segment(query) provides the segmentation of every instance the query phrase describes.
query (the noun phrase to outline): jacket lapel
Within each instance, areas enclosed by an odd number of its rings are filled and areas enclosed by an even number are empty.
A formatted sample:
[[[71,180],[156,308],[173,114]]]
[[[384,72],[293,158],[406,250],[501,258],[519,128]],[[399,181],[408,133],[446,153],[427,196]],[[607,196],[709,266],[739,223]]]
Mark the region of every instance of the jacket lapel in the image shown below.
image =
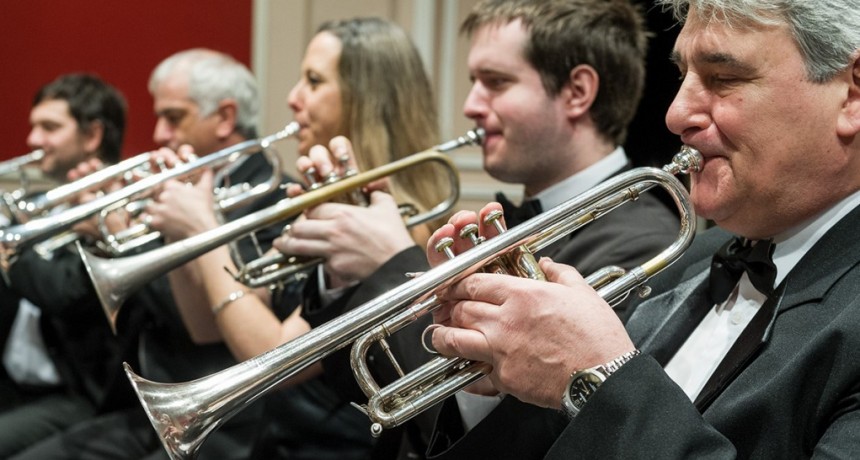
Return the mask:
[[[746,343],[736,343],[723,360],[694,403],[703,412],[766,345],[770,338],[774,323],[782,312],[806,304],[818,304],[833,285],[849,270],[860,262],[852,257],[844,257],[845,254],[860,254],[860,239],[853,238],[853,229],[860,225],[860,207],[851,212],[826,233],[791,271],[778,289],[778,296],[774,298],[775,305],[768,306],[770,312],[762,320],[765,324],[763,328],[744,332]],[[683,280],[676,288],[641,304],[628,325],[635,343],[665,366],[712,306],[708,297],[708,270],[710,257],[691,265],[684,273]],[[636,317],[645,315],[655,315],[646,319]]]
[[[798,263],[795,267],[787,276],[785,282],[787,286],[783,300],[779,306],[777,314],[804,304],[820,302],[830,288],[848,271],[860,262],[854,257],[846,257],[846,255],[860,254],[860,239],[856,238],[856,230],[860,224],[860,206],[849,213],[823,236]]]
[[[628,324],[628,330],[634,342],[638,344],[641,350],[650,354],[664,367],[674,354],[701,321],[710,309],[708,298],[708,270],[698,270],[698,274],[680,283],[677,287],[640,304]]]

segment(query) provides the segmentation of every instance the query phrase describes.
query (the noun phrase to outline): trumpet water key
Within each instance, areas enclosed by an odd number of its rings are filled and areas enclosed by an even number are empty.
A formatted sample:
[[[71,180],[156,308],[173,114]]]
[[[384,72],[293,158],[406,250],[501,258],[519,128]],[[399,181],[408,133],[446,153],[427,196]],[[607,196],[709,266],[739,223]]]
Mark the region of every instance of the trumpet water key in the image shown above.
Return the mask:
[[[628,271],[612,270],[600,275],[598,294],[611,301],[627,294],[680,257],[692,241],[695,231],[695,215],[686,190],[673,174],[698,171],[701,156],[694,149],[684,148],[665,169],[639,168],[614,177],[597,187],[468,250],[349,312],[322,325],[297,338],[261,355],[207,377],[184,383],[161,384],[137,376],[126,364],[126,371],[144,408],[169,455],[173,458],[193,458],[206,436],[235,414],[285,380],[341,348],[354,343],[352,365],[359,384],[371,400],[364,409],[374,423],[374,432],[398,425],[485,375],[489,370],[488,364],[438,357],[383,389],[372,379],[362,358],[367,344],[378,338],[383,338],[438,306],[434,293],[495,261],[501,256],[526,249],[530,252],[538,251],[584,225],[633,200],[655,185],[666,189],[678,207],[681,221],[678,237],[672,244],[647,262]]]

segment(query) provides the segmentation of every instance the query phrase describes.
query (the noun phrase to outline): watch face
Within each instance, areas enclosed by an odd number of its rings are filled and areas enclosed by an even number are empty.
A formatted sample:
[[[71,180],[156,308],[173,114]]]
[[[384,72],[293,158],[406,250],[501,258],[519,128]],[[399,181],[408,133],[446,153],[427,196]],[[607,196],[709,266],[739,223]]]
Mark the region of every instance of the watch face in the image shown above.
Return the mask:
[[[579,411],[593,392],[605,381],[606,377],[601,373],[593,369],[586,369],[575,374],[572,378],[569,387],[569,400],[577,412]]]

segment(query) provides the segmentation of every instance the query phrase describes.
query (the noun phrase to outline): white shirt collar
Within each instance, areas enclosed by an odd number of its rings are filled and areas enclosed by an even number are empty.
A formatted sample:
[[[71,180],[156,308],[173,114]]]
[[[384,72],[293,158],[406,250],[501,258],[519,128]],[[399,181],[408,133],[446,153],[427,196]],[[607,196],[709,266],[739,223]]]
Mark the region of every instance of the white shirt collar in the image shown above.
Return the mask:
[[[546,210],[554,207],[574,197],[591,189],[612,176],[628,164],[629,160],[623,148],[619,146],[608,155],[585,169],[553,185],[532,197],[540,201],[542,209]]]

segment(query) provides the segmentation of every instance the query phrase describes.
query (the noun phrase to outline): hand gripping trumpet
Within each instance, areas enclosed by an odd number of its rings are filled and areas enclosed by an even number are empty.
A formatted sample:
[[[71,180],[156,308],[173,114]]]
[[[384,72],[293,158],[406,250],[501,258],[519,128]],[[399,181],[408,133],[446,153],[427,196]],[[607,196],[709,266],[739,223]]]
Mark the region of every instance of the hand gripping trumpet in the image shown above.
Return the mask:
[[[614,269],[601,283],[598,292],[611,302],[637,287],[680,257],[692,241],[695,231],[695,216],[687,192],[673,174],[698,170],[701,157],[697,151],[685,147],[665,169],[639,168],[612,178],[600,186],[491,239],[405,283],[381,296],[270,351],[212,375],[185,383],[163,384],[140,378],[126,364],[125,369],[145,410],[171,458],[193,458],[208,434],[245,407],[290,377],[341,348],[357,341],[361,345],[369,340],[387,336],[390,332],[437,307],[433,293],[497,260],[501,256],[526,248],[531,251],[538,250],[633,199],[657,184],[670,193],[679,209],[681,220],[679,235],[671,245],[649,261],[624,273]],[[452,358],[439,357],[383,389],[367,374],[365,365],[353,362],[359,384],[371,398],[365,410],[374,423],[374,431],[400,424],[486,374],[489,365]],[[362,356],[361,346],[353,355]]]
[[[287,280],[294,279],[302,273],[324,262],[323,258],[313,258],[290,256],[279,252],[275,252],[250,261],[240,267],[237,272],[232,274],[236,280],[251,288],[278,286]],[[470,130],[460,137],[436,146],[432,150],[440,152],[447,152],[466,145],[480,144],[483,134],[482,129]],[[401,216],[405,218],[404,225],[409,228],[425,223],[438,217],[443,213],[419,213],[415,206],[409,203],[400,205]],[[360,190],[354,190],[335,201],[355,205],[368,206],[369,198]],[[342,179],[334,176],[326,178],[324,182],[317,182],[312,173],[307,174],[311,190],[331,185]],[[338,159],[346,170],[345,177],[357,174],[357,171],[346,166],[347,158]],[[448,198],[448,202],[453,206],[455,199]]]
[[[207,155],[197,160],[157,174],[152,175],[116,191],[53,215],[34,219],[22,224],[0,229],[0,265],[8,266],[20,247],[49,238],[70,228],[75,224],[95,215],[119,202],[127,202],[142,198],[155,187],[169,180],[183,178],[203,168],[217,168],[233,162],[242,157],[256,152],[261,149],[265,152],[272,143],[291,136],[299,131],[298,123],[292,122],[276,133],[260,139],[249,140]],[[116,167],[130,163],[147,161],[148,157],[139,155],[119,163]],[[107,175],[107,171],[113,171],[113,166],[93,174],[97,177]],[[274,153],[267,156],[277,164]],[[87,177],[80,179],[89,185]],[[72,186],[80,181],[75,181]]]
[[[244,236],[301,214],[305,209],[327,201],[419,164],[435,162],[444,166],[448,174],[450,195],[446,199],[420,215],[410,218],[426,221],[438,218],[453,208],[459,197],[459,176],[451,159],[442,153],[463,146],[480,142],[483,134],[478,130],[473,130],[458,138],[422,152],[413,154],[369,171],[347,176],[334,183],[292,198],[286,198],[271,206],[222,225],[209,231],[194,235],[180,241],[133,256],[108,259],[99,257],[79,248],[80,253],[111,326],[115,328],[119,309],[126,299],[148,282],[218,247]]]

